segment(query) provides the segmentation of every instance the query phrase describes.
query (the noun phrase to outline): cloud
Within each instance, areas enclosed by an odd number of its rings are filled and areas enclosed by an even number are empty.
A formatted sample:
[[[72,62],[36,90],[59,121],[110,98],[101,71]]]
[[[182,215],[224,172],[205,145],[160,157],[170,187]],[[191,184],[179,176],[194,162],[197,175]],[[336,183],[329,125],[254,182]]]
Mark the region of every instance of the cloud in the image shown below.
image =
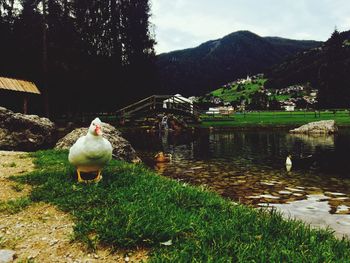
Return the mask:
[[[238,30],[249,30],[259,35],[266,36],[277,36],[298,39],[305,39],[326,40],[330,35],[336,25],[339,30],[350,30],[350,18],[346,15],[350,13],[350,3],[346,0],[266,0],[262,1],[244,0],[193,0],[189,1],[185,0],[175,0],[171,1],[163,0],[152,0],[152,11],[153,15],[151,21],[155,26],[156,39],[158,43],[156,47],[157,53],[186,48],[196,46],[206,41],[223,37],[223,36]]]

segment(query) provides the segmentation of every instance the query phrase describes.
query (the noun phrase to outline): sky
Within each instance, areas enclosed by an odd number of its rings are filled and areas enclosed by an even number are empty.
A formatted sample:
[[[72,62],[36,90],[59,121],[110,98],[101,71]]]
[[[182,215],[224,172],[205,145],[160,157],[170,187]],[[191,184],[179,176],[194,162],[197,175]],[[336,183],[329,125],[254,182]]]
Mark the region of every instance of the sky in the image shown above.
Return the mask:
[[[194,47],[206,41],[220,38],[235,31],[248,30],[262,36],[275,36],[294,39],[317,40],[323,41],[327,40],[336,27],[339,31],[350,30],[350,0],[151,0],[151,21],[157,44],[155,48],[157,54],[170,51]]]

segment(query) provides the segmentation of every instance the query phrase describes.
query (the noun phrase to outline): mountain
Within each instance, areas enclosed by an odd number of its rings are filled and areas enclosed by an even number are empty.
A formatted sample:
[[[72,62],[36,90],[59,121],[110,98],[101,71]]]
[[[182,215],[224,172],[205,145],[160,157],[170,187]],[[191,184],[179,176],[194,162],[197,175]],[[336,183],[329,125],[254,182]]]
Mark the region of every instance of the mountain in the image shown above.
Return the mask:
[[[313,88],[319,90],[319,97],[320,107],[328,108],[341,107],[349,107],[350,103],[350,40],[350,30],[343,32],[334,31],[332,35],[322,46],[299,53],[291,57],[280,64],[276,65],[266,72],[265,76],[269,79],[265,84],[265,88],[271,88],[278,89],[297,84],[307,84]]]
[[[245,77],[249,74],[254,74],[262,72],[273,65],[281,62],[289,56],[293,55],[301,51],[320,46],[322,42],[293,40],[276,37],[261,37],[249,31],[239,31],[230,34],[220,39],[208,41],[194,48],[170,52],[158,55],[156,61],[161,90],[162,93],[169,93],[171,94],[180,93],[184,95],[201,95],[237,78]]]

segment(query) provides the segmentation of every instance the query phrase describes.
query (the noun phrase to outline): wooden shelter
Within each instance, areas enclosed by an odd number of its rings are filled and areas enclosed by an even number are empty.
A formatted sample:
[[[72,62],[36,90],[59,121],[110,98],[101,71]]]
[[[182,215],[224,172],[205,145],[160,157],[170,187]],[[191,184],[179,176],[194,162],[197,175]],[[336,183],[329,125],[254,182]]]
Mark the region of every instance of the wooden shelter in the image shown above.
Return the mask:
[[[19,93],[18,95],[22,96],[23,100],[23,113],[27,115],[28,109],[28,96],[29,94],[33,94],[40,95],[41,93],[37,87],[33,82],[15,79],[3,77],[0,77],[0,91],[3,91],[4,93],[9,92],[15,92]],[[2,94],[1,97],[3,96]]]

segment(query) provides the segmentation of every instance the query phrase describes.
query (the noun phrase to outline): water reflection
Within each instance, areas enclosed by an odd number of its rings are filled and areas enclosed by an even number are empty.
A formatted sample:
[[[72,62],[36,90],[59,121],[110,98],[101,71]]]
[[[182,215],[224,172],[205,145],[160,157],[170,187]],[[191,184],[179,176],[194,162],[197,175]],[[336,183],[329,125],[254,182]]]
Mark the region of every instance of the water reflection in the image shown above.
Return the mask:
[[[296,205],[302,205],[310,199],[314,201],[323,203],[319,212],[334,215],[350,214],[350,164],[347,153],[350,148],[350,131],[341,131],[338,135],[329,137],[316,137],[293,135],[283,132],[235,132],[201,131],[196,133],[178,134],[168,133],[152,134],[129,133],[125,135],[136,148],[145,163],[163,175],[194,184],[204,185],[224,196],[240,202],[258,207],[274,204],[282,209],[297,210]],[[170,163],[155,164],[151,158],[157,150],[172,154],[173,158]],[[290,170],[286,170],[285,162],[288,154],[292,155],[293,164]],[[314,196],[325,196],[316,201]],[[320,206],[315,206],[314,212],[318,210]],[[287,204],[288,209],[282,207]]]
[[[297,140],[301,141],[312,149],[315,150],[315,148],[319,146],[324,148],[333,149],[335,144],[335,136],[333,135],[320,135],[314,136],[316,135],[298,134],[288,134],[287,137],[288,139],[293,141]]]

